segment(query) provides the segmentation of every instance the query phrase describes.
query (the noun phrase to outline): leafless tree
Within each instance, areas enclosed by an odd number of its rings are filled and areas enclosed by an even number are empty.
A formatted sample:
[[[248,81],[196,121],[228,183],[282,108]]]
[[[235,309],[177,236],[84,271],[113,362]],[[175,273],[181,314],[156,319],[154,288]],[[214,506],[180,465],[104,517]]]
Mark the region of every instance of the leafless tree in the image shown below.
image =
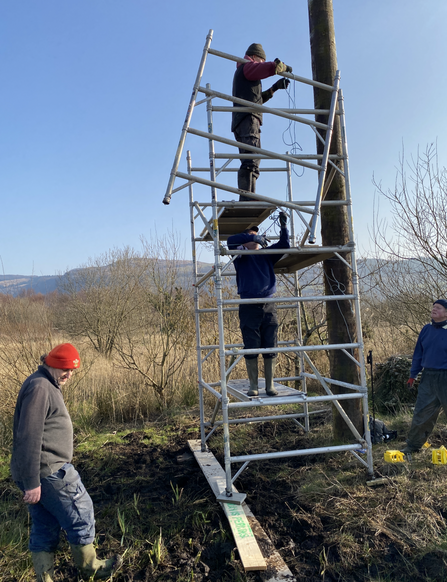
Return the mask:
[[[145,282],[151,259],[127,247],[109,251],[75,270],[70,271],[60,278],[58,287],[63,296],[57,318],[59,325],[74,337],[87,337],[95,349],[105,356],[110,357],[122,327],[135,313],[139,313],[144,305],[144,298],[140,292],[140,288]]]
[[[188,274],[190,268],[179,256],[180,245],[173,235],[165,239],[156,241],[153,245],[145,243],[144,252],[146,267],[144,275],[144,284],[140,285],[136,302],[141,307],[130,315],[117,337],[113,347],[121,366],[138,372],[146,384],[152,388],[162,406],[168,405],[177,387],[182,382],[181,373],[188,358],[192,357],[195,334],[192,295]]]
[[[446,296],[447,286],[447,169],[439,166],[436,144],[431,143],[408,162],[403,153],[399,161],[394,188],[384,188],[381,183],[374,181],[379,196],[375,204],[373,231],[373,239],[376,251],[373,279],[374,285],[369,299],[387,322],[391,316],[405,333],[410,333],[415,337],[426,322],[432,302],[437,298]],[[380,215],[380,198],[386,201],[390,208],[388,219]]]
[[[115,365],[137,372],[148,387],[152,388],[161,405],[168,404],[174,388],[179,386],[184,365],[192,353],[194,330],[193,304],[191,294],[190,264],[180,258],[180,242],[173,233],[161,239],[155,236],[151,242],[142,239],[142,250],[138,252],[127,247],[110,251],[91,261],[86,265],[61,277],[58,322],[60,327],[73,336],[86,337],[97,351],[112,360]]]

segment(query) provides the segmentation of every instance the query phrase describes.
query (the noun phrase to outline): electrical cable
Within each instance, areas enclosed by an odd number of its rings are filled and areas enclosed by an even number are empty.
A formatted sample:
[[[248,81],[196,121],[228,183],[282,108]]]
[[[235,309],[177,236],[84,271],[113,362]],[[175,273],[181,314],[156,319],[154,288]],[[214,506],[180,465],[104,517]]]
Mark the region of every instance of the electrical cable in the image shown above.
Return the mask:
[[[289,150],[291,154],[296,154],[303,151],[303,148],[297,140],[296,135],[296,123],[292,122],[292,120],[288,120],[288,126],[284,131],[282,135],[283,143],[291,149]],[[293,97],[290,89],[286,89],[287,94],[289,99],[289,109],[296,109],[296,89],[297,83],[294,81],[292,81],[293,91]],[[302,177],[304,174],[304,167],[301,167],[301,173],[297,172],[295,164],[292,164],[292,172],[298,177]],[[290,140],[287,140],[285,136],[288,134]]]
[[[288,219],[289,220],[290,220],[290,216],[284,209],[280,208],[279,212],[271,215],[270,214],[269,218],[272,222],[271,223],[265,231],[264,234],[266,234],[271,228],[275,228],[274,232],[276,236],[279,236],[281,228],[280,226],[279,213],[283,212],[287,215]]]

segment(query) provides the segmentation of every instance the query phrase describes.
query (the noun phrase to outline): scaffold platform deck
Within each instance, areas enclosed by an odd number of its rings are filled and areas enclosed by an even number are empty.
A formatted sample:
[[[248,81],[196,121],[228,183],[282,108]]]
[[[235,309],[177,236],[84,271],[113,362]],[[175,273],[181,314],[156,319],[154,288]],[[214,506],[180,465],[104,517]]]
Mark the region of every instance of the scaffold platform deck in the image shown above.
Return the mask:
[[[251,203],[245,207],[239,202],[233,201],[232,205],[221,208],[218,213],[218,227],[220,240],[225,241],[230,236],[252,227],[258,226],[272,214],[277,209],[271,205],[269,207],[261,206],[257,203]],[[212,241],[212,238],[207,228],[204,228],[200,235],[203,241]]]
[[[278,398],[290,397],[292,403],[296,401],[306,401],[306,394],[303,392],[289,387],[283,384],[276,382],[273,385],[278,392],[278,396],[268,396],[265,391],[265,378],[258,378],[259,393],[258,396],[248,396],[248,392],[250,388],[249,381],[248,379],[237,379],[229,380],[227,384],[227,390],[233,397],[241,401],[267,400],[267,404],[276,404]]]

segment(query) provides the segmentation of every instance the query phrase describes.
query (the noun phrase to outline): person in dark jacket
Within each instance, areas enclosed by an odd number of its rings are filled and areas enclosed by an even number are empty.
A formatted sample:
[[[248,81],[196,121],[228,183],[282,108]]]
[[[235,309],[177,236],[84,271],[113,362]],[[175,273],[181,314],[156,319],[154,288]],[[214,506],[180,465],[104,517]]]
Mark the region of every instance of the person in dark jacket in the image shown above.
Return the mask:
[[[71,419],[65,405],[61,389],[70,379],[74,370],[80,368],[80,356],[75,347],[67,342],[57,346],[41,359],[42,363],[35,372],[25,380],[18,395],[13,422],[13,446],[11,464],[12,477],[24,494],[23,501],[27,503],[32,522],[29,545],[38,582],[52,582],[54,574],[54,553],[58,545],[61,529],[65,530],[75,563],[81,575],[86,579],[98,579],[109,578],[121,563],[121,556],[116,556],[107,560],[98,560],[93,543],[95,536],[95,525],[93,503],[84,486],[79,475],[71,463],[73,454],[73,429]]]
[[[233,82],[233,96],[261,105],[268,101],[278,89],[286,89],[291,81],[283,77],[277,81],[267,91],[262,91],[261,80],[277,74],[286,72],[291,73],[293,69],[276,58],[273,62],[266,62],[266,55],[261,44],[253,43],[248,48],[244,57],[249,63],[238,63]],[[236,141],[261,148],[260,137],[262,121],[262,112],[233,112],[231,130],[234,134]],[[238,174],[238,188],[250,192],[256,192],[256,181],[259,176],[259,168],[260,160],[252,159],[243,159]],[[253,153],[249,150],[239,148],[240,154]],[[239,200],[254,200],[248,197],[241,195]],[[234,103],[234,107],[241,107],[241,104]]]
[[[274,271],[274,266],[284,253],[283,249],[290,249],[289,233],[286,226],[287,220],[287,215],[281,211],[280,216],[281,233],[279,241],[267,247],[267,241],[265,236],[259,235],[257,227],[248,229],[242,233],[230,236],[227,242],[229,250],[240,249],[260,251],[249,255],[240,255],[234,260],[238,293],[242,299],[253,298],[270,298],[276,293],[276,277]],[[269,348],[277,346],[277,336],[278,322],[276,308],[274,303],[239,304],[239,313],[240,325],[245,349]],[[274,387],[274,377],[276,358],[276,353],[263,353],[264,363],[266,394],[274,397],[278,393]],[[250,386],[247,396],[258,396],[258,354],[246,354],[245,360]],[[278,254],[263,254],[259,247],[271,249],[279,249]]]
[[[423,327],[418,338],[413,356],[408,387],[412,388],[418,374],[422,371],[422,375],[418,390],[418,394],[411,426],[407,439],[407,446],[401,451],[407,454],[418,451],[427,440],[434,429],[441,407],[447,415],[447,302],[444,298],[434,302],[431,313],[432,322]]]

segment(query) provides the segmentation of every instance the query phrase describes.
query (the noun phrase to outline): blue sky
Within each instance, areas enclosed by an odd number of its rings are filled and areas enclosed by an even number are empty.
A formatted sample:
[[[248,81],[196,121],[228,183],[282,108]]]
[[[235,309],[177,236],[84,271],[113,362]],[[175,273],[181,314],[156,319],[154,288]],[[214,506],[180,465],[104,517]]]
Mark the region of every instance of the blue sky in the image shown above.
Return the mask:
[[[184,242],[186,259],[190,256],[188,209],[186,190],[174,196],[169,207],[161,204],[208,30],[214,29],[212,48],[242,57],[250,42],[262,43],[269,59],[279,58],[293,67],[295,74],[311,78],[307,0],[248,3],[206,1],[157,3],[145,0],[2,0],[0,5],[0,72],[2,83],[0,94],[0,187],[2,206],[0,245],[1,268],[5,274],[50,275],[79,266],[110,249],[127,245],[139,248],[141,235],[149,239],[176,229]],[[373,177],[392,188],[401,151],[410,156],[437,140],[441,166],[445,164],[447,153],[444,121],[447,3],[443,0],[391,0],[333,0],[338,60],[345,103],[356,238],[360,256],[368,251],[374,196]],[[209,56],[202,81],[223,92],[230,92],[234,63]],[[268,119],[263,127],[263,147],[285,152],[289,148],[282,141],[287,122]],[[294,181],[295,198],[312,199],[307,171]],[[296,107],[312,107],[311,91],[299,85],[291,91]],[[279,107],[292,106],[287,92],[279,92],[270,103]],[[260,176],[258,191],[269,195],[269,177]],[[226,119],[215,120],[220,132],[232,138]],[[298,132],[294,139],[306,146],[308,137]],[[193,127],[204,127],[202,117]]]

